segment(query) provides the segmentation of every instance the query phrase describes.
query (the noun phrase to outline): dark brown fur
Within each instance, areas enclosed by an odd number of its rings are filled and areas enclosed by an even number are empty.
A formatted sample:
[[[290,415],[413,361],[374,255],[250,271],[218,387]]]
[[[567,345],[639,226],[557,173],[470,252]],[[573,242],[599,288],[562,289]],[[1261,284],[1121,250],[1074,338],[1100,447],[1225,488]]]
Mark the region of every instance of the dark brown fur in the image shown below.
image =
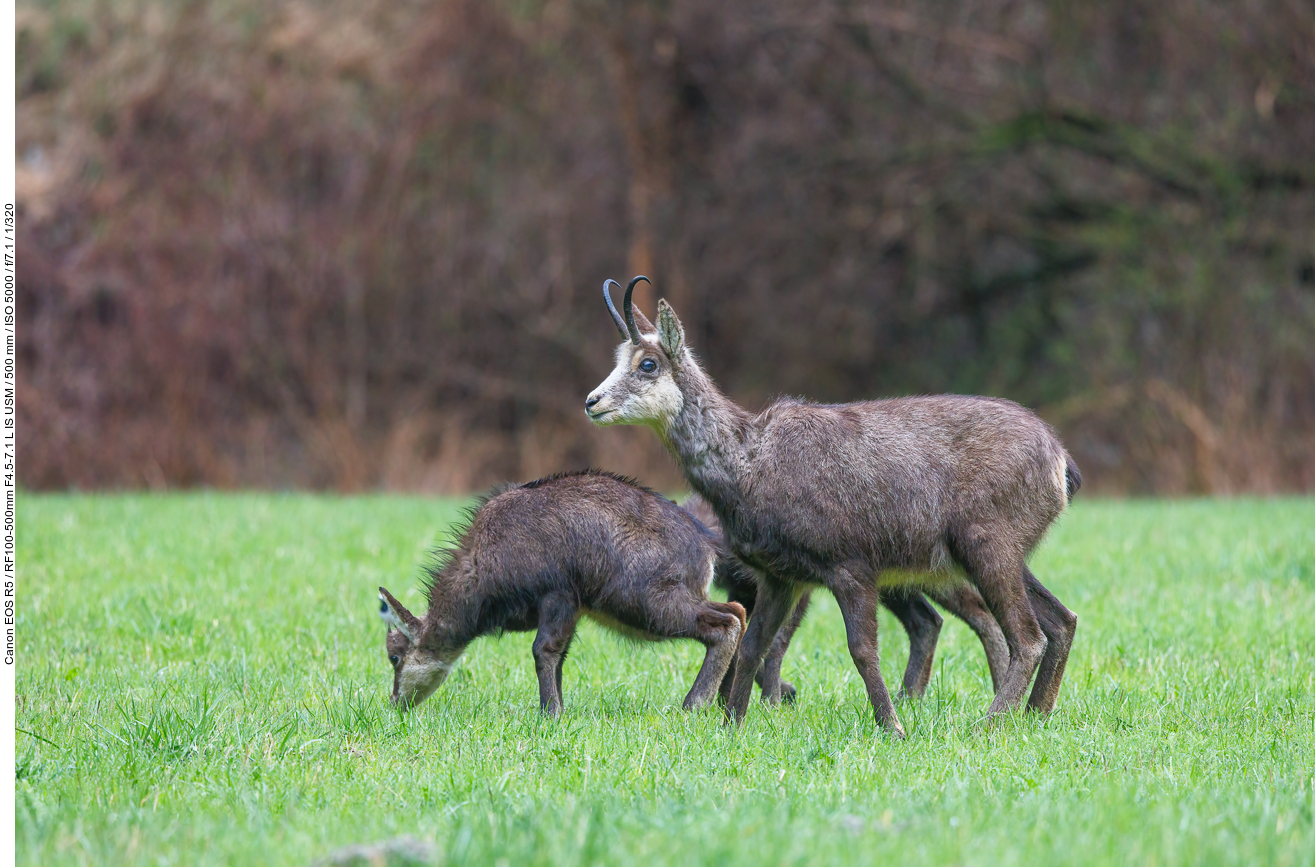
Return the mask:
[[[1053,709],[1076,626],[1076,616],[1040,585],[1026,567],[1026,559],[1065,506],[1078,478],[1076,467],[1049,426],[1024,408],[1006,400],[946,395],[827,405],[784,398],[755,416],[737,406],[718,390],[685,346],[683,327],[663,300],[657,328],[642,320],[643,339],[619,346],[615,370],[586,401],[586,410],[598,424],[642,423],[653,427],[680,465],[691,487],[708,501],[719,518],[733,554],[757,574],[759,587],[754,616],[740,648],[727,712],[737,721],[746,715],[755,673],[804,588],[820,585],[831,590],[844,617],[851,656],[863,679],[878,722],[900,736],[903,732],[878,665],[876,609],[880,582],[918,587],[947,578],[957,567],[979,592],[1006,637],[1011,659],[988,712],[993,715],[1018,706],[1035,672],[1037,676],[1028,705],[1043,712]]]
[[[623,478],[595,470],[555,476],[502,490],[475,509],[463,537],[430,572],[428,610],[423,619],[415,618],[381,587],[381,614],[394,625],[386,640],[395,669],[394,702],[414,705],[438,685],[401,692],[408,665],[436,672],[437,684],[471,640],[493,632],[538,630],[533,649],[543,711],[555,715],[562,708],[561,671],[580,615],[590,616],[628,636],[641,639],[692,638],[709,648],[703,665],[685,702],[686,709],[713,701],[744,628],[745,614],[738,604],[709,601],[705,592],[717,551],[716,538],[677,505]]]

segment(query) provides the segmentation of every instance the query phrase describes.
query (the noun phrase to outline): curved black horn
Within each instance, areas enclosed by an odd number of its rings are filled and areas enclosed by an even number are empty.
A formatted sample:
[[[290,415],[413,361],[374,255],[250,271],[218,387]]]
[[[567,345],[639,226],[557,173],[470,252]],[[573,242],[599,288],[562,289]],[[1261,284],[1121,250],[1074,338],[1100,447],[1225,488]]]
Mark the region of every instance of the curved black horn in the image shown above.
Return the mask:
[[[629,283],[626,289],[623,301],[623,308],[625,315],[625,323],[632,343],[638,345],[641,341],[634,317],[632,305],[632,297],[633,289],[639,281],[652,282],[645,276],[640,275],[634,277]]]
[[[625,322],[616,308],[610,294],[610,285],[616,285],[619,289],[621,285],[614,280],[610,279],[605,281],[603,289],[607,308],[613,319],[616,326],[624,339],[629,339],[629,334]]]

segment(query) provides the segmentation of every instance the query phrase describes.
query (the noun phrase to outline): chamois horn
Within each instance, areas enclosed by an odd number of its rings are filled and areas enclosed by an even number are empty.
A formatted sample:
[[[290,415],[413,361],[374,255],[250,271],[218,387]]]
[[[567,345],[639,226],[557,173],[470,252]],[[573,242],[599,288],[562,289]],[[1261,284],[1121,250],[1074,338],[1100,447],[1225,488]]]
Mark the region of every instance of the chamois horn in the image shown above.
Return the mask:
[[[630,335],[625,322],[616,308],[610,294],[610,285],[615,285],[620,289],[620,284],[616,281],[612,279],[607,279],[604,284],[604,296],[607,308],[613,319],[616,326],[624,339],[629,339]]]
[[[632,297],[633,289],[639,281],[652,282],[646,276],[638,275],[630,281],[626,289],[623,301],[623,308],[625,315],[625,321],[631,341],[636,345],[640,344],[640,336],[635,321],[632,304]]]

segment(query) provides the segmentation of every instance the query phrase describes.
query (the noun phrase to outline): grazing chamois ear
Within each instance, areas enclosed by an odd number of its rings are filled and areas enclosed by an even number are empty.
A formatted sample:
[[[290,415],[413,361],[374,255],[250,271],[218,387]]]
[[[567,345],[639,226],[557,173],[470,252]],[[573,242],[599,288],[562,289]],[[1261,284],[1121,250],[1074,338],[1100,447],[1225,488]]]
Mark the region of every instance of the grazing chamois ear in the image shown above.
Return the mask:
[[[664,298],[658,302],[658,333],[660,345],[673,363],[679,363],[684,345],[685,336],[682,326],[673,310]]]
[[[380,604],[379,615],[390,628],[396,629],[411,642],[415,641],[420,629],[420,621],[400,604],[393,595],[383,587],[379,587],[379,594]]]

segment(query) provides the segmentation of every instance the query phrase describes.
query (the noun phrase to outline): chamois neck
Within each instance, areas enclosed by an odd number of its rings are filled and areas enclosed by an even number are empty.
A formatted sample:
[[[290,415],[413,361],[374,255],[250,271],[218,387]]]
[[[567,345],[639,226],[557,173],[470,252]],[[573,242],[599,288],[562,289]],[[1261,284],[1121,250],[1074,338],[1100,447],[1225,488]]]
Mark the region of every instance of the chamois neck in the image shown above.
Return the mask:
[[[691,486],[716,508],[737,499],[746,458],[747,440],[751,424],[751,416],[722,393],[711,379],[700,367],[690,352],[686,351],[682,363],[672,373],[684,399],[681,410],[660,434],[666,446],[679,463]]]
[[[431,573],[428,590],[429,606],[424,620],[426,637],[426,643],[448,647],[463,647],[488,630],[481,631],[479,601],[456,586],[460,581],[460,570],[455,567],[460,559],[455,559],[444,568]]]

